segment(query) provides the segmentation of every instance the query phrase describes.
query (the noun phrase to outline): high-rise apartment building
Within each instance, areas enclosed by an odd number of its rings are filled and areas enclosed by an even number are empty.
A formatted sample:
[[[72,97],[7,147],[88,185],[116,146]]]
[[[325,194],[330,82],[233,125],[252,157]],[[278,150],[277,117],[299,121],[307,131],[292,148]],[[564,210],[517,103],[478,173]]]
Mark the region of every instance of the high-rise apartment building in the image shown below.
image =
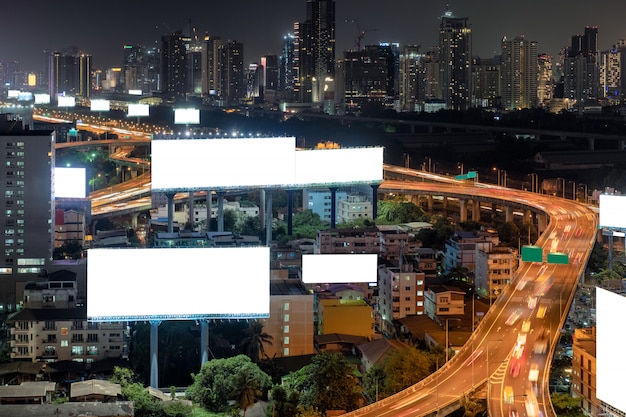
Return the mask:
[[[454,17],[450,11],[446,11],[441,18],[439,33],[439,64],[441,96],[449,109],[462,111],[468,109],[470,105],[472,53],[472,31],[468,23],[468,18],[462,18]]]
[[[539,106],[546,107],[548,106],[553,97],[554,89],[553,71],[552,62],[552,56],[545,54],[540,54],[537,59],[538,69],[537,101]]]
[[[293,34],[287,34],[284,38],[279,60],[278,79],[278,90],[286,101],[290,101],[294,100],[295,81],[298,77],[297,68],[295,61],[295,43],[296,39]]]
[[[537,72],[538,68],[537,61],[537,42],[527,40],[522,36],[518,36],[513,39],[503,38],[501,45],[502,60],[501,67],[501,84],[502,106],[508,110],[515,110],[525,108],[537,107]]]
[[[367,45],[363,50],[344,51],[343,73],[345,92],[345,101],[347,111],[359,113],[365,105],[373,103],[383,106],[389,101],[393,101],[393,85],[395,76],[389,72],[394,70],[393,54],[387,45]]]
[[[335,0],[307,0],[307,17],[305,22],[297,22],[294,26],[294,33],[296,40],[294,49],[295,61],[297,68],[299,101],[305,102],[321,101],[326,97],[322,90],[327,79],[334,79],[335,75]],[[313,91],[315,80],[315,86],[319,91]]]
[[[162,93],[171,99],[176,100],[185,98],[187,91],[187,82],[188,70],[187,61],[188,57],[187,52],[187,46],[190,42],[190,38],[186,36],[180,31],[176,31],[162,37],[161,58],[161,81]]]
[[[92,84],[91,76],[92,70],[92,59],[91,55],[78,52],[78,50],[75,49],[62,52],[54,52],[49,55],[49,71],[48,89],[52,101],[55,102],[59,95],[75,96],[78,100],[82,99],[86,99],[90,97]]]
[[[34,280],[52,259],[54,232],[54,197],[53,193],[54,179],[54,153],[55,133],[51,131],[41,131],[35,130],[18,132],[3,133],[0,126],[0,191],[0,209],[2,213],[4,233],[0,239],[3,252],[0,258],[0,311],[14,311],[21,295],[17,294],[17,283]],[[12,124],[13,121],[0,120],[0,125],[8,122]],[[2,115],[5,120],[8,115]]]
[[[568,98],[579,102],[589,100],[596,100],[601,95],[600,88],[599,53],[598,48],[598,28],[595,26],[587,26],[584,35],[574,35],[571,39],[571,44],[564,59],[563,67],[564,75],[564,98]]]
[[[619,99],[619,94],[621,90],[620,86],[621,72],[621,62],[625,47],[623,39],[619,44],[610,49],[600,53],[600,83],[602,92],[601,97],[611,99]]]
[[[398,110],[402,112],[413,112],[417,111],[418,94],[418,90],[420,73],[424,63],[424,54],[420,52],[420,45],[405,45],[400,56],[399,85],[399,101]]]
[[[156,47],[147,48],[142,45],[124,45],[123,50],[123,60],[121,82],[118,89],[121,91],[136,90],[140,90],[144,92],[160,91],[160,54],[160,49]]]
[[[472,72],[472,106],[479,108],[496,108],[500,107],[501,99],[500,81],[501,75],[501,65],[500,58],[496,57],[489,59],[482,59],[477,57],[473,59]]]

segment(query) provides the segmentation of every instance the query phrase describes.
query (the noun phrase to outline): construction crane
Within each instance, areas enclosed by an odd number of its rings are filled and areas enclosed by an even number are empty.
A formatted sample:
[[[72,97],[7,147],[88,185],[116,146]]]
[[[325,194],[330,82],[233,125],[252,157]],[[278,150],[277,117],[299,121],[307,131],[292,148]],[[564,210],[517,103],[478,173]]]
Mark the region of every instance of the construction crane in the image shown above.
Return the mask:
[[[348,23],[355,23],[357,27],[357,37],[355,41],[354,45],[357,51],[361,51],[361,43],[362,41],[365,37],[366,33],[373,31],[375,31],[378,29],[367,29],[361,30],[360,26],[358,21],[354,19],[346,19],[345,22]]]

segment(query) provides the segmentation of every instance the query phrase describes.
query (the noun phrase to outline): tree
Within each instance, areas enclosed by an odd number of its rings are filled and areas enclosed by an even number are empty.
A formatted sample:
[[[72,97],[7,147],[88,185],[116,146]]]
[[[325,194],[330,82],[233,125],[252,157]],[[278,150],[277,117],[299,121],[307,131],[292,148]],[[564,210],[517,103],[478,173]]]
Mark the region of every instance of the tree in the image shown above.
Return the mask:
[[[520,241],[520,231],[517,225],[513,222],[507,222],[500,225],[497,229],[498,234],[500,241],[511,246],[516,247]]]
[[[582,400],[581,398],[574,398],[566,393],[561,393],[555,392],[551,394],[551,398],[552,404],[558,416],[559,415],[576,416],[583,415],[580,405]]]
[[[387,201],[378,201],[378,205],[377,210],[378,216],[376,219],[376,224],[398,224],[419,221],[426,221],[427,217],[422,209],[413,203],[409,202]]]
[[[258,365],[254,364],[249,357],[243,355],[239,355],[234,357],[225,359],[215,359],[205,363],[198,374],[193,375],[194,381],[188,390],[188,395],[192,400],[208,410],[213,411],[223,411],[227,406],[229,400],[236,400],[235,395],[239,392],[236,382],[240,373],[244,373],[246,377],[252,379],[246,384],[257,384],[257,389],[261,392],[267,392],[272,385],[270,377],[259,369]]]
[[[54,249],[53,255],[53,259],[57,260],[64,259],[81,259],[83,252],[83,248],[78,241],[72,241],[66,241],[59,247]]]
[[[428,354],[412,347],[408,347],[403,349],[398,349],[391,352],[384,362],[383,369],[385,377],[382,389],[382,395],[387,396],[392,395],[405,389],[418,382],[430,374],[430,359]]]
[[[463,417],[474,417],[482,413],[486,410],[486,406],[485,401],[472,397],[464,396],[461,401],[464,408],[464,412]]]
[[[300,392],[300,406],[307,406],[315,408],[324,413],[329,410],[336,409],[350,411],[358,408],[360,396],[357,379],[354,375],[354,369],[346,359],[340,354],[324,353],[314,356],[312,363],[291,374],[286,385],[289,392]]]
[[[273,385],[271,392],[271,401],[268,408],[268,412],[273,417],[292,417],[296,416],[298,405],[299,396],[297,392],[293,392],[288,395],[284,387],[280,385]]]
[[[234,383],[234,389],[232,395],[235,399],[235,403],[239,409],[243,410],[243,416],[245,417],[247,408],[254,405],[256,398],[261,396],[262,394],[259,388],[259,382],[248,368],[243,368],[236,375]]]
[[[259,320],[250,320],[248,323],[249,325],[245,332],[246,336],[242,342],[242,346],[244,351],[253,362],[258,363],[260,359],[267,358],[265,351],[264,345],[272,345],[272,341],[273,337],[263,331],[263,322]]]

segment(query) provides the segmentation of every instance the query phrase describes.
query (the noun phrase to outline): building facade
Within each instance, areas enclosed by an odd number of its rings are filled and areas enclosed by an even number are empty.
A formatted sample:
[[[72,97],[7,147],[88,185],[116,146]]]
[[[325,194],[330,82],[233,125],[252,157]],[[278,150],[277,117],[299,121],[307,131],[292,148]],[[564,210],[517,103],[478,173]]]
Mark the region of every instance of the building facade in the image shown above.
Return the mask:
[[[501,45],[502,62],[501,65],[501,85],[502,105],[504,109],[510,110],[514,110],[537,107],[538,102],[537,87],[538,83],[537,42],[527,40],[522,36],[518,36],[513,39],[503,38]]]
[[[470,104],[472,65],[472,31],[468,23],[468,18],[454,17],[449,10],[441,18],[439,33],[439,65],[441,97],[446,104],[448,109],[461,111],[469,109]]]
[[[378,323],[384,331],[393,328],[393,320],[400,319],[412,315],[420,315],[425,314],[425,275],[423,272],[414,270],[410,265],[405,265],[401,268],[397,267],[384,266],[379,267],[378,274],[378,282],[379,292],[378,301],[376,306]]]

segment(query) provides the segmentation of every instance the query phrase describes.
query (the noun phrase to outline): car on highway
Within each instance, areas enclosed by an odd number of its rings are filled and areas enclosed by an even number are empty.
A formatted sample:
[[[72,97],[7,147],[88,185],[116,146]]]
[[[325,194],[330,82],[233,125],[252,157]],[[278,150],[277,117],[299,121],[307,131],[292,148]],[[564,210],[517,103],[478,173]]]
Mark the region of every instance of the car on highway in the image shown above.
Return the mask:
[[[519,332],[521,333],[518,333],[517,342],[517,344],[523,345],[526,344],[527,336],[527,334],[523,332]]]
[[[538,309],[536,315],[537,318],[541,319],[545,317],[546,309],[547,311],[547,306],[543,305],[541,305]]]
[[[532,310],[533,309],[536,307],[537,303],[537,297],[533,296],[530,296],[528,299],[528,308]]]
[[[507,319],[505,323],[510,326],[514,325],[516,321],[520,318],[521,314],[519,310],[513,312]]]
[[[514,378],[518,376],[520,372],[521,367],[521,363],[519,361],[515,361],[511,367],[510,371],[510,375]]]
[[[530,368],[528,378],[529,381],[534,383],[538,381],[539,372],[539,368],[537,363],[533,363]]]
[[[505,386],[503,393],[504,402],[508,404],[513,404],[514,402],[514,394],[513,387],[511,386]]]
[[[525,333],[528,333],[530,330],[531,324],[530,320],[524,320],[521,327],[521,331]]]
[[[516,359],[521,359],[521,358],[523,354],[525,345],[517,343],[515,346],[513,353],[513,357]]]

